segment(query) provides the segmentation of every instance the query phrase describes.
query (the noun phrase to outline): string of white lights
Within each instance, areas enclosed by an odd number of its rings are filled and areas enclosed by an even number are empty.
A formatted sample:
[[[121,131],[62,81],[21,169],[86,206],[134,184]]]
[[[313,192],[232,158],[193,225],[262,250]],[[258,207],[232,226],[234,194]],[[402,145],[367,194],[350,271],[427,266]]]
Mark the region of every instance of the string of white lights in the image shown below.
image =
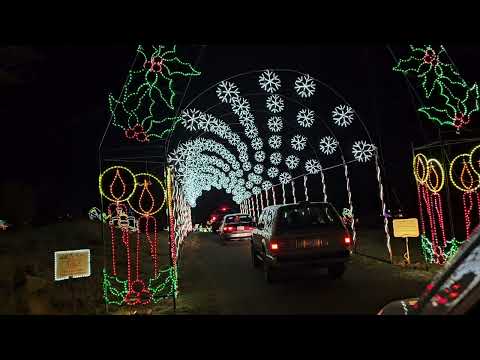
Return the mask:
[[[295,188],[295,182],[293,179],[291,182],[292,188],[292,192],[293,198],[294,200],[292,201],[296,204],[297,202]]]
[[[307,184],[307,177],[305,174],[304,179],[304,187],[305,197],[305,201],[309,201],[308,195]]]

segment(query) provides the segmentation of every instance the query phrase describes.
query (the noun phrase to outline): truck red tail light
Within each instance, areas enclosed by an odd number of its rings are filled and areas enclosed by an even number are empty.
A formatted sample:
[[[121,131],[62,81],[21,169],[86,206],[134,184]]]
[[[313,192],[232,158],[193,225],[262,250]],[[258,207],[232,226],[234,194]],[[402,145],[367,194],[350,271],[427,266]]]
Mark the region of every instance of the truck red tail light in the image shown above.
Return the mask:
[[[270,248],[273,252],[274,251],[279,249],[279,247],[278,243],[276,243],[272,242],[271,244],[270,242]]]
[[[351,238],[348,236],[347,235],[344,239],[345,246],[346,245],[351,245]]]

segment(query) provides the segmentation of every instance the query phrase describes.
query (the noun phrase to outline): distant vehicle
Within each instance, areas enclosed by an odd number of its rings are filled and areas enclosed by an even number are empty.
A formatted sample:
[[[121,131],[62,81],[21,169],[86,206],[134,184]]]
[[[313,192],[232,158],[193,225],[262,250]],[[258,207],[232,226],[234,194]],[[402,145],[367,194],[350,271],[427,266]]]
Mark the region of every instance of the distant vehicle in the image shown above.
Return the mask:
[[[418,298],[413,298],[391,302],[379,311],[377,315],[460,315],[465,314],[474,315],[479,315],[480,305],[480,225],[475,230],[468,241],[462,247],[459,251],[434,278],[427,286],[422,295]]]
[[[222,221],[222,217],[218,214],[215,213],[211,215],[210,220],[206,223],[208,224],[206,225],[211,227],[213,232],[217,232],[220,226]]]
[[[7,230],[7,228],[11,227],[11,224],[8,223],[4,220],[0,220],[0,229],[5,230]]]
[[[275,271],[281,268],[290,269],[294,268],[315,266],[328,268],[329,275],[333,278],[340,278],[346,270],[346,263],[350,260],[352,249],[352,243],[350,235],[341,218],[332,205],[328,203],[312,202],[300,202],[302,203],[271,206],[263,210],[258,222],[257,229],[253,231],[251,246],[251,255],[253,266],[258,268],[263,262],[263,268],[266,281],[271,283]]]
[[[237,240],[251,239],[254,228],[254,224],[252,219],[250,215],[238,213],[236,214],[229,214],[224,216],[223,220],[219,229],[220,239],[225,243],[226,241]]]

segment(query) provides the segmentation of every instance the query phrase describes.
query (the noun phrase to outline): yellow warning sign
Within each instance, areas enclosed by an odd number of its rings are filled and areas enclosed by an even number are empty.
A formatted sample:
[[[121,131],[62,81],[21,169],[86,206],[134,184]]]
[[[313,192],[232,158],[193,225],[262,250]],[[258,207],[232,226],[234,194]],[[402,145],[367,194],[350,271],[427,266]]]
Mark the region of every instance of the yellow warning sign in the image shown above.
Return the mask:
[[[402,238],[413,237],[418,237],[419,235],[418,218],[410,218],[408,219],[394,219],[393,221],[394,237]]]

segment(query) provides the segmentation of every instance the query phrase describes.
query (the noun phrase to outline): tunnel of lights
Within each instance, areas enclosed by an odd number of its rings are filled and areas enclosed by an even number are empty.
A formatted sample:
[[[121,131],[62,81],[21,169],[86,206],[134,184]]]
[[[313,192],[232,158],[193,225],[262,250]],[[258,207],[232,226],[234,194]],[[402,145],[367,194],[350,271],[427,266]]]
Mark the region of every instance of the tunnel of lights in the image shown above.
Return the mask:
[[[379,202],[385,216],[386,205],[383,196],[383,188],[377,150],[367,129],[357,113],[341,95],[326,84],[307,74],[287,69],[267,69],[242,73],[217,82],[200,93],[183,108],[175,132],[171,132],[167,142],[168,163],[175,168],[187,202],[192,207],[196,207],[198,198],[213,188],[225,190],[240,207],[241,211],[250,214],[256,221],[266,206],[307,200],[328,201],[328,184],[326,179],[329,171],[338,168],[343,168],[346,198],[345,207],[354,218],[354,203],[350,183],[349,164],[374,162],[377,170],[371,180],[378,182]],[[321,187],[323,195],[321,199],[310,199],[308,193],[308,185]],[[390,236],[388,230],[388,218],[384,216],[384,227],[388,252],[391,258]],[[355,222],[351,222],[353,241],[357,241]],[[186,134],[173,145],[176,135],[182,131]]]
[[[263,69],[238,74],[217,82],[196,95],[183,107],[183,98],[176,95],[179,80],[184,79],[188,82],[202,74],[197,68],[178,55],[176,47],[154,46],[149,50],[139,46],[121,93],[108,96],[111,118],[99,146],[99,173],[98,184],[101,206],[90,210],[89,217],[101,223],[104,246],[103,292],[106,305],[142,306],[156,303],[163,299],[172,298],[174,305],[178,292],[178,260],[182,242],[192,230],[191,209],[197,206],[199,197],[213,189],[224,190],[239,205],[241,212],[250,214],[256,222],[266,206],[304,201],[335,201],[340,204],[341,214],[351,231],[354,245],[358,243],[355,221],[355,196],[351,190],[353,165],[373,163],[377,173],[361,180],[376,182],[379,191],[375,196],[384,219],[387,252],[392,257],[378,152],[367,128],[356,111],[339,93],[323,82],[305,73],[289,69]],[[116,129],[130,154],[141,147],[164,144],[163,162],[154,169],[149,168],[156,163],[147,155],[136,158],[106,158],[102,153],[102,146],[111,124]],[[161,254],[160,223],[163,219],[167,223],[168,252]],[[343,184],[343,196],[329,194],[330,181]],[[321,198],[315,198],[313,189],[321,189]]]

